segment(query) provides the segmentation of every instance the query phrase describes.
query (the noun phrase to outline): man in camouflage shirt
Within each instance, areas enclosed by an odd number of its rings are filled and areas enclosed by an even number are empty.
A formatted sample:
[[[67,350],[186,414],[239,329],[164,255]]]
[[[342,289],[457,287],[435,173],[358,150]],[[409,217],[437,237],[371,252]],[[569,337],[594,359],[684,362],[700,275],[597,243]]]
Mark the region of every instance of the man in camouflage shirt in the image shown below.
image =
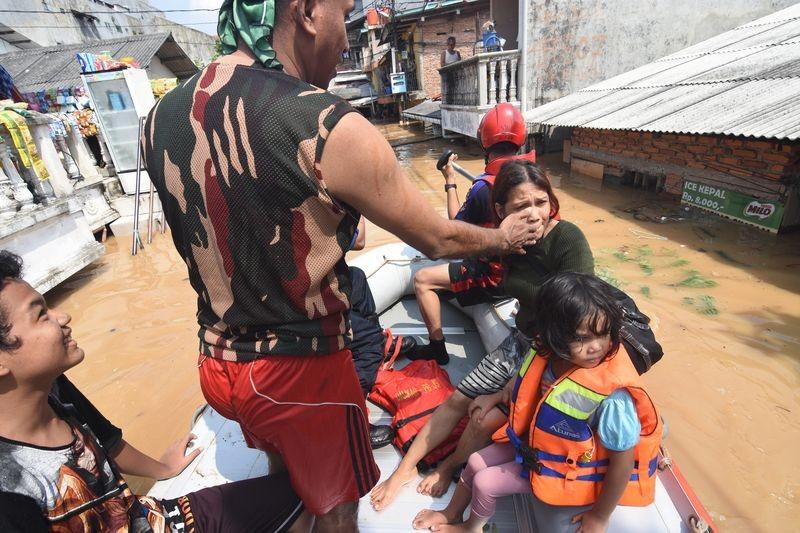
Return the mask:
[[[379,472],[370,452],[365,403],[346,343],[350,282],[344,254],[351,243],[360,213],[432,257],[511,253],[531,242],[533,231],[524,215],[509,218],[499,230],[485,229],[440,218],[401,171],[393,152],[379,132],[345,102],[318,87],[326,87],[347,44],[345,21],[354,0],[281,0],[277,1],[226,0],[221,7],[219,29],[225,55],[163,97],[149,115],[142,140],[147,168],[161,198],[176,248],[187,263],[190,282],[198,295],[201,386],[208,403],[225,416],[239,422],[249,446],[268,451],[273,464],[284,461],[294,488],[322,531],[355,531],[357,502],[378,480]]]

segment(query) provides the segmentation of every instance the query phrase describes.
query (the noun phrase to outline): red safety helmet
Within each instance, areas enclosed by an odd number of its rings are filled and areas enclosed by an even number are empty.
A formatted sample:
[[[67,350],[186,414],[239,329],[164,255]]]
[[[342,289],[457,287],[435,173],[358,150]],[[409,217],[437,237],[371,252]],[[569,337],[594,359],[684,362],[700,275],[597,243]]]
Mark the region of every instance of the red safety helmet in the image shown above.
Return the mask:
[[[521,112],[510,103],[500,103],[486,113],[480,123],[478,130],[478,139],[483,149],[488,150],[491,146],[503,142],[510,142],[518,148],[525,143],[527,131],[525,121]]]

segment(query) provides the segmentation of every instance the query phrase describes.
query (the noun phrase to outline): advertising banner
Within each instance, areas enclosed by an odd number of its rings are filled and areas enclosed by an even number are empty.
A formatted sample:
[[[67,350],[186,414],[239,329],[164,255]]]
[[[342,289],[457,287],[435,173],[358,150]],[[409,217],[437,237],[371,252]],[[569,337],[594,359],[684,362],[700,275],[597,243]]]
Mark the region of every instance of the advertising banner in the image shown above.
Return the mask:
[[[684,180],[681,203],[690,205],[750,224],[769,231],[777,233],[783,216],[784,206],[778,202],[766,200],[762,200],[725,188],[688,180]]]

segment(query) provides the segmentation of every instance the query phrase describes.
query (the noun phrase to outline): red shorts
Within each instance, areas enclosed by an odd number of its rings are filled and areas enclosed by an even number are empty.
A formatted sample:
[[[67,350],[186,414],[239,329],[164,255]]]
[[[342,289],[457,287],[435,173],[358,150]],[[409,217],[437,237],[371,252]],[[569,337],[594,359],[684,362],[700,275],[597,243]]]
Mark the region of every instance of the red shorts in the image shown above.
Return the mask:
[[[286,465],[294,489],[308,510],[315,515],[324,515],[339,504],[356,502],[376,484],[380,474],[372,455],[369,438],[367,410],[350,351],[346,349],[333,354],[321,356],[269,356],[250,362],[232,362],[200,356],[199,369],[201,388],[208,403],[223,416],[239,423],[249,447],[280,454]]]

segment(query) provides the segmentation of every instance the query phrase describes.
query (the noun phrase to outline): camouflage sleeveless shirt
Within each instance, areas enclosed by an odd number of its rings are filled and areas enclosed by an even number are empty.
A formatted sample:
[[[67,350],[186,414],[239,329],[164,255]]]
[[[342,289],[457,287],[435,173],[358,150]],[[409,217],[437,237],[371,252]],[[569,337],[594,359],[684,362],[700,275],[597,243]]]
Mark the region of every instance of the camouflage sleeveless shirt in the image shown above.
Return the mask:
[[[327,195],[319,164],[327,136],[341,118],[353,110],[347,103],[325,91],[275,70],[216,62],[163,97],[147,117],[143,139],[145,166],[158,191],[175,246],[187,264],[190,282],[198,295],[198,317],[201,354],[219,359],[245,361],[269,355],[305,355],[333,353],[344,348],[349,328],[348,317],[350,282],[344,255],[354,235],[359,213]]]

